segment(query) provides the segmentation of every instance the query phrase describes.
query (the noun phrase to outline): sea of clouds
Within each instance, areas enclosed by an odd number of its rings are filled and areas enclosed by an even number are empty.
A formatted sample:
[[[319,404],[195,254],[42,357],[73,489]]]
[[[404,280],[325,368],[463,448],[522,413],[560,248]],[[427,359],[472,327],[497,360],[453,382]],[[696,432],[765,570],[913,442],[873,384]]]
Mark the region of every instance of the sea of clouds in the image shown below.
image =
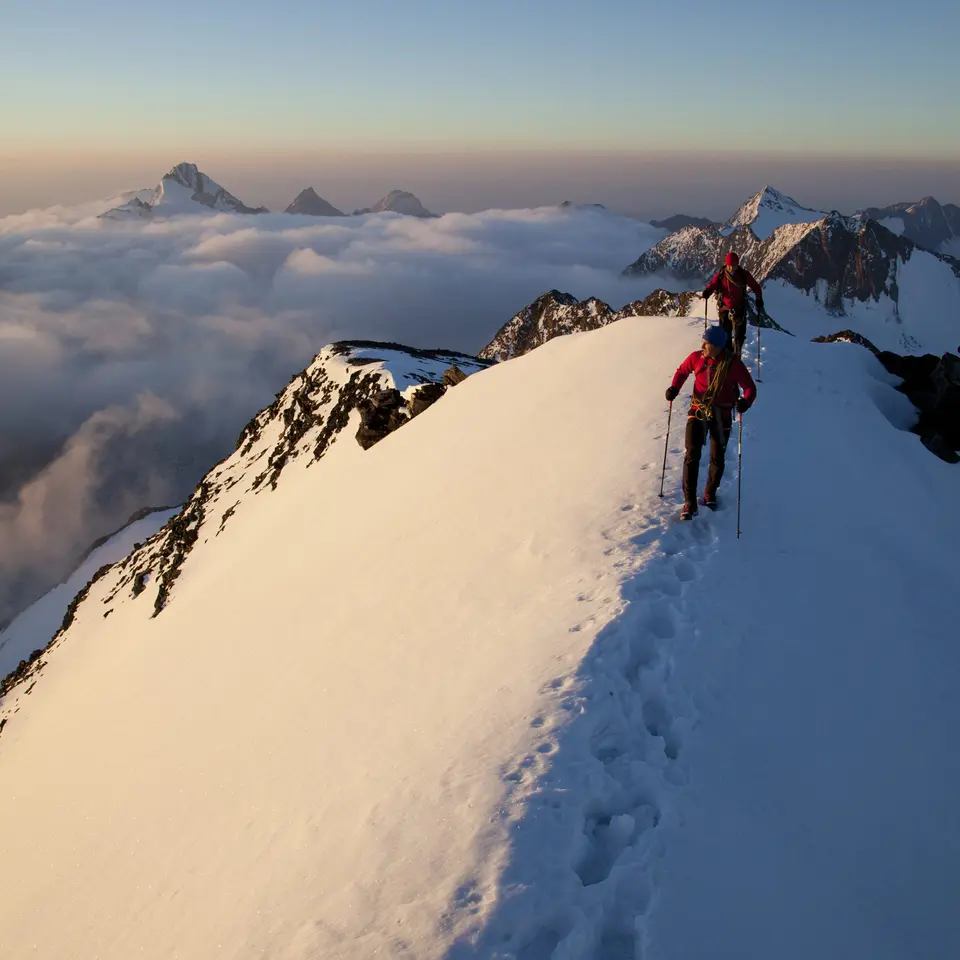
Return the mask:
[[[652,291],[654,279],[624,280],[619,271],[664,234],[646,224],[592,208],[491,211],[420,220],[387,214],[332,219],[274,214],[255,216],[207,213],[150,221],[117,222],[97,218],[113,201],[70,208],[57,208],[0,218],[0,624],[66,574],[93,540],[120,527],[142,507],[180,503],[209,468],[233,449],[239,431],[325,344],[338,339],[375,339],[477,352],[513,314],[550,288],[605,299],[616,307]]]

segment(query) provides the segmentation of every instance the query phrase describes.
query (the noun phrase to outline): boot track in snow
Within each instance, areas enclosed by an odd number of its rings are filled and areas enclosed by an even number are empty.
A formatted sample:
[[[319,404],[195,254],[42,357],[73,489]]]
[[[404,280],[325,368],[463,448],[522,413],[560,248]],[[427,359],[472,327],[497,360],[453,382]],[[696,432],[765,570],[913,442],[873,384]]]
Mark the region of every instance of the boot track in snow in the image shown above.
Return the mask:
[[[657,865],[663,853],[664,827],[677,821],[675,794],[688,781],[683,756],[685,738],[697,719],[696,709],[675,675],[676,661],[700,639],[690,595],[718,547],[721,519],[702,514],[691,523],[675,524],[670,512],[642,515],[638,506],[625,504],[622,521],[603,532],[610,545],[606,551],[623,573],[621,587],[622,613],[603,628],[576,674],[555,678],[545,692],[573,719],[551,735],[540,716],[531,725],[546,732],[535,751],[502,775],[512,788],[500,814],[514,827],[512,858],[499,882],[500,902],[469,944],[462,939],[448,954],[448,960],[640,960],[647,955],[646,922],[657,901]],[[533,879],[526,865],[543,859],[543,849],[557,848],[560,823],[566,838],[574,837],[565,869]],[[579,597],[586,607],[584,620],[569,627],[573,631],[585,630],[601,611],[589,612],[600,597],[586,590]],[[481,883],[468,877],[460,890],[476,890]]]

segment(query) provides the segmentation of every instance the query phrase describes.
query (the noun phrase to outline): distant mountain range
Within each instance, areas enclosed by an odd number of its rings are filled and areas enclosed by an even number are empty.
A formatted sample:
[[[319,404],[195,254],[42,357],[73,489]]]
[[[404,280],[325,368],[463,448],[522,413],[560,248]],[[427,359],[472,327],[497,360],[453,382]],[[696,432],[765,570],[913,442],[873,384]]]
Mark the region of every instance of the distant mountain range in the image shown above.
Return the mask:
[[[627,277],[662,276],[689,288],[678,292],[660,288],[618,310],[596,297],[580,300],[568,293],[552,289],[513,316],[480,352],[480,357],[501,362],[527,353],[559,335],[592,330],[625,318],[657,315],[700,316],[705,305],[698,288],[720,267],[727,252],[737,251],[743,264],[766,286],[770,311],[792,323],[799,302],[796,293],[811,298],[819,310],[803,309],[798,333],[822,333],[821,326],[833,326],[835,316],[856,316],[871,336],[883,340],[886,346],[912,352],[928,349],[940,350],[956,342],[956,308],[960,306],[960,260],[926,249],[863,213],[852,217],[813,210],[768,186],[745,202],[725,224],[692,225],[684,215],[672,220],[683,225],[644,253],[623,271]]]
[[[657,275],[686,284],[702,284],[721,266],[728,251],[738,252],[742,264],[762,282],[778,281],[816,299],[827,312],[837,317],[868,309],[898,323],[904,349],[913,347],[911,325],[924,325],[932,303],[949,312],[960,277],[960,261],[916,243],[903,231],[893,232],[884,223],[863,213],[851,217],[809,209],[768,185],[744,204],[724,226],[686,227],[669,235],[641,255],[622,272],[629,277]],[[928,203],[926,213],[934,212]]]
[[[651,226],[669,232],[665,239],[625,271],[628,275],[649,272],[652,263],[657,271],[667,265],[682,279],[693,261],[678,253],[697,245],[708,259],[723,241],[717,238],[730,238],[746,225],[756,239],[768,240],[776,230],[787,225],[818,222],[827,212],[808,208],[769,185],[746,201],[726,223],[680,213],[662,220],[649,220]],[[99,215],[107,220],[140,219],[209,211],[245,214],[270,213],[265,206],[249,206],[191,163],[182,161],[165,174],[157,186],[125,193],[124,202]],[[960,255],[960,205],[939,203],[931,196],[916,202],[904,202],[882,207],[868,207],[854,214],[855,219],[876,221],[892,233],[930,251]],[[394,189],[371,206],[354,210],[352,216],[386,212],[425,219],[436,218],[412,192]],[[340,218],[347,215],[308,186],[283,211],[289,214]],[[583,204],[566,200],[557,205],[560,210],[606,210],[602,203]]]
[[[899,203],[880,208],[870,207],[858,212],[859,214],[878,221],[890,230],[929,250],[951,252],[945,248],[960,239],[960,206],[952,204],[941,204],[932,197],[926,197],[919,201]]]
[[[141,219],[203,212],[207,210],[243,214],[259,214],[271,212],[264,206],[251,207],[247,205],[203,172],[194,163],[182,162],[173,167],[152,190],[148,188],[126,194],[129,200],[102,213],[101,218],[114,220]],[[407,191],[393,190],[370,207],[354,211],[354,215],[389,212],[421,218],[434,218],[439,216],[427,210],[416,196]],[[318,195],[313,187],[306,187],[283,212],[291,214],[341,217],[347,215]]]

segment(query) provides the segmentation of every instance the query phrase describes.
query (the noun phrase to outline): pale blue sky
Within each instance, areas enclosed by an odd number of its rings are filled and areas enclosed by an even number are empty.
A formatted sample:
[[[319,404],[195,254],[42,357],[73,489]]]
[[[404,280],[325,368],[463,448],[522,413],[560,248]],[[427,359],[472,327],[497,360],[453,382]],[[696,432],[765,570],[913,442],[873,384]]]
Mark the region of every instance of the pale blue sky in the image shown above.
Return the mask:
[[[610,149],[801,149],[830,153],[960,156],[955,45],[960,28],[960,4],[943,0],[807,0],[780,4],[751,0],[656,2],[629,0],[410,0],[231,2],[96,0],[0,0],[0,78],[4,95],[5,149],[59,147],[248,144],[390,148],[558,146]]]

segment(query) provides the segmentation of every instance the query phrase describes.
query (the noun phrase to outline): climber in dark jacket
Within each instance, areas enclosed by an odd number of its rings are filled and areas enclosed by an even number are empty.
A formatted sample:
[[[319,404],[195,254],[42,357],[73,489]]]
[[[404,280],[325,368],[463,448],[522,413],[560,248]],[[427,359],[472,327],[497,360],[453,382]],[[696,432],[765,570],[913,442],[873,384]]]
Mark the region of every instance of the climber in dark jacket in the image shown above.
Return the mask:
[[[739,266],[739,255],[732,251],[726,254],[724,270],[718,271],[702,293],[706,300],[716,292],[718,299],[718,316],[720,325],[732,340],[737,357],[740,356],[746,332],[746,290],[748,286],[755,292],[758,311],[762,312],[764,307],[762,288],[756,279],[746,270]]]
[[[672,404],[690,373],[695,377],[685,436],[685,454],[683,468],[684,507],[680,519],[689,519],[697,513],[697,488],[701,453],[706,437],[710,437],[710,465],[702,501],[706,507],[717,509],[716,493],[724,471],[725,451],[731,432],[733,407],[742,415],[756,399],[756,386],[749,372],[740,359],[726,351],[728,336],[726,331],[717,325],[704,332],[701,350],[691,353],[677,369],[671,385],[666,391],[666,399]]]

